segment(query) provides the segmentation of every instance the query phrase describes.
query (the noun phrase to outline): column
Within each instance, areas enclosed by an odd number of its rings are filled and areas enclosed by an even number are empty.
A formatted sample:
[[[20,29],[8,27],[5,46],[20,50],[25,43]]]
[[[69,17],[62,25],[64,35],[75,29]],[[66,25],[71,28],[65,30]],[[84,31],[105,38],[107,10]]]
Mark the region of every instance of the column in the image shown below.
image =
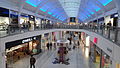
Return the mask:
[[[40,34],[37,38],[37,39],[39,42],[37,46],[38,53],[42,52],[41,51],[41,36]]]
[[[103,57],[102,59],[103,53],[102,49],[101,51],[100,58],[100,68],[104,68],[102,67],[103,59],[102,61]]]
[[[117,10],[118,14],[119,14],[118,21],[118,27],[120,27],[120,7],[119,3],[120,5],[120,0],[114,0]]]
[[[6,62],[5,53],[5,44],[4,40],[0,39],[0,45],[3,45],[1,46],[0,47],[0,68],[6,68],[6,64],[5,60]]]

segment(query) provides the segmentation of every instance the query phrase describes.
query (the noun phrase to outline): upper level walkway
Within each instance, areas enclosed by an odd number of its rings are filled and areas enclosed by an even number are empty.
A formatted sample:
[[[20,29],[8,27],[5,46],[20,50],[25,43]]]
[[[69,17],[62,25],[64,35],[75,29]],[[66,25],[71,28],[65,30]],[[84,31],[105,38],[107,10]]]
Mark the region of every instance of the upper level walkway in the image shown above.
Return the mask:
[[[115,27],[103,26],[104,25],[99,26],[85,25],[41,25],[41,27],[36,28],[32,29],[28,28],[13,28],[11,27],[5,30],[0,31],[0,38],[4,38],[9,36],[18,35],[18,34],[21,35],[25,33],[30,33],[28,34],[32,36],[33,34],[34,36],[37,35],[35,36],[42,34],[38,31],[41,31],[43,34],[51,32],[54,32],[61,29],[71,29],[69,30],[74,29],[75,31],[75,29],[79,30],[78,29],[82,30],[86,30],[91,32],[91,31],[96,33],[113,42],[117,44],[118,46],[120,43],[120,29]],[[35,32],[38,34],[33,33]],[[54,29],[56,30],[53,30]]]

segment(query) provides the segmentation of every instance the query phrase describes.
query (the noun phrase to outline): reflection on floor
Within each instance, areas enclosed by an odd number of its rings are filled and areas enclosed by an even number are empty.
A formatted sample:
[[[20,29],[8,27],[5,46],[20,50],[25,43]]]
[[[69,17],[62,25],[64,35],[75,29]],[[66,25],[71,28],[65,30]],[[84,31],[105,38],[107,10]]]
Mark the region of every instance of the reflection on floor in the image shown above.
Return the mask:
[[[36,68],[95,68],[94,64],[92,63],[91,62],[91,61],[84,57],[83,53],[82,53],[81,49],[77,49],[77,48],[74,50],[69,51],[69,54],[68,55],[70,59],[69,62],[70,64],[69,65],[61,64],[53,64],[52,62],[55,60],[57,51],[55,51],[57,50],[47,51],[44,53],[38,58],[36,56],[34,57],[37,58],[36,65],[35,63]],[[28,57],[24,58],[24,59],[20,61],[15,63],[13,66],[13,68],[19,68],[17,67],[22,68],[29,68],[29,57]]]

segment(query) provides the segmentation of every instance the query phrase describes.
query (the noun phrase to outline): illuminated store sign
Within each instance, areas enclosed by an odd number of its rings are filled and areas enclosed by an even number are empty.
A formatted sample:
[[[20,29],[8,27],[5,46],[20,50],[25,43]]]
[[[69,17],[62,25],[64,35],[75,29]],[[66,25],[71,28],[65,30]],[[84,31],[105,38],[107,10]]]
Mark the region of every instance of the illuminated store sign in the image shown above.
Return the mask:
[[[94,43],[96,43],[97,45],[98,40],[99,39],[95,37],[94,39]]]
[[[30,38],[23,40],[22,39],[22,43],[26,43],[32,41],[32,40],[36,40],[36,37],[32,37],[34,38]]]
[[[19,40],[8,42],[4,45],[6,45],[6,49],[9,48],[17,46],[21,44],[27,43],[31,41],[39,39],[38,38],[38,36],[34,36],[36,37],[32,37]]]

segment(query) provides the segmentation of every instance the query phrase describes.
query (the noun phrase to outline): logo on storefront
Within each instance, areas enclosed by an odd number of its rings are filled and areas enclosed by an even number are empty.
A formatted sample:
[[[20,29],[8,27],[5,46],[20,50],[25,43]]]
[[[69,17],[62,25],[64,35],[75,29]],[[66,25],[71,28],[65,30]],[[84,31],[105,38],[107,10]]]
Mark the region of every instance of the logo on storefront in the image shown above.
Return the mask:
[[[27,39],[23,40],[22,39],[22,43],[26,43],[32,41],[32,38]]]

